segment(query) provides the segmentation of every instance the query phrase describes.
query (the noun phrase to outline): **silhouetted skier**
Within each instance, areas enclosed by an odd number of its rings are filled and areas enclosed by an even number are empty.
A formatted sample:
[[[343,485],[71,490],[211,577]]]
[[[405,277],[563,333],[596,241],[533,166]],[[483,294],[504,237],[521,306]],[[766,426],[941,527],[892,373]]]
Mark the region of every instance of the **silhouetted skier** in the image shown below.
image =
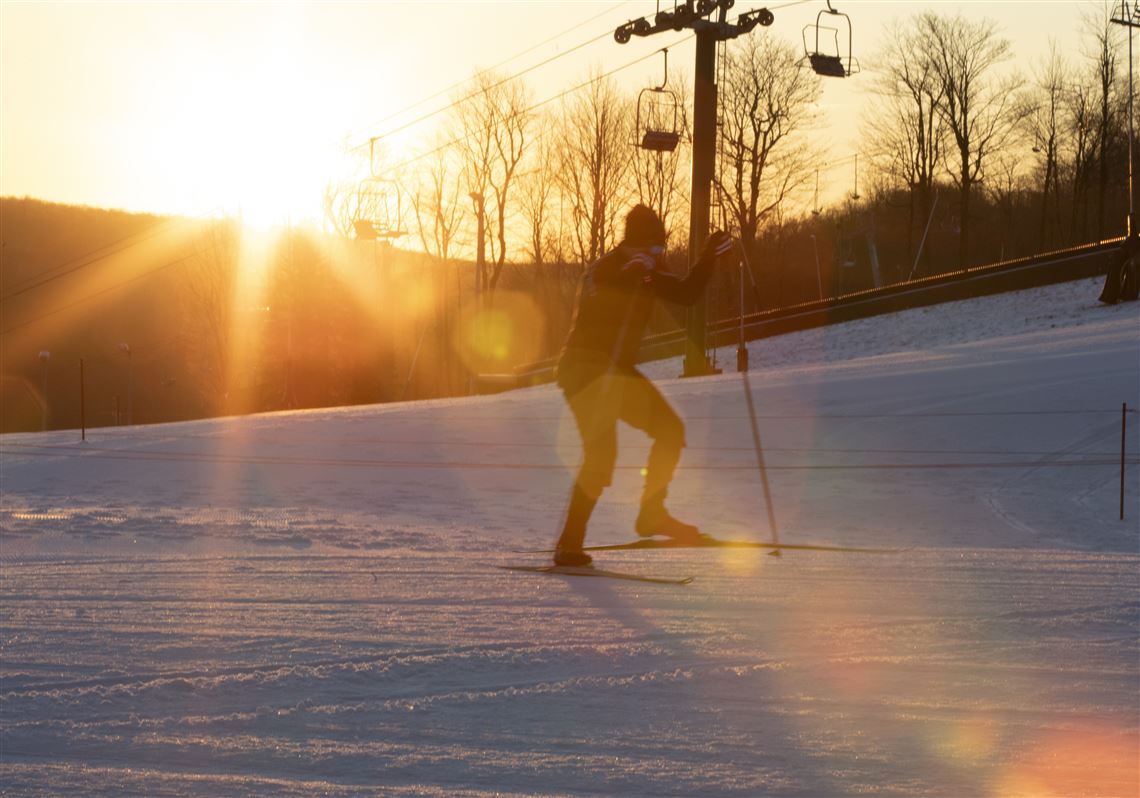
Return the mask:
[[[617,421],[623,421],[653,437],[636,529],[639,536],[663,535],[678,539],[694,539],[700,536],[698,528],[675,519],[664,507],[667,490],[685,442],[683,422],[654,385],[635,366],[638,349],[655,297],[686,305],[701,299],[717,257],[730,249],[734,239],[722,232],[713,233],[696,263],[683,278],[662,270],[666,236],[662,222],[650,208],[638,204],[627,214],[623,242],[588,267],[580,283],[572,325],[558,365],[557,378],[577,422],[585,454],[573,488],[564,527],[555,550],[554,562],[559,565],[590,565],[591,557],[583,551],[587,523],[601,493],[610,485],[617,456]]]
[[[1135,301],[1140,293],[1140,275],[1138,275],[1137,256],[1140,252],[1140,235],[1134,230],[1110,257],[1104,285],[1097,300],[1112,305],[1122,300]]]

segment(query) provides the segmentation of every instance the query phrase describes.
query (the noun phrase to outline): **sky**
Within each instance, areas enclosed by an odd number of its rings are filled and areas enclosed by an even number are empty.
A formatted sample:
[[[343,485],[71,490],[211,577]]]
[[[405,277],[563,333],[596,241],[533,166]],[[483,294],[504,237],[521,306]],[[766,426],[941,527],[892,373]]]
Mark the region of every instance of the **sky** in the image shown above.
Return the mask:
[[[441,115],[407,125],[443,105],[476,70],[492,67],[511,73],[523,70],[538,102],[585,80],[592,68],[609,71],[637,61],[613,76],[630,91],[660,82],[661,62],[652,53],[686,37],[670,32],[620,45],[608,34],[619,23],[654,12],[658,3],[647,0],[608,1],[279,3],[275,2],[0,2],[0,194],[131,210],[192,215],[235,213],[263,222],[316,218],[325,183],[361,164],[345,151],[382,135],[391,158],[401,158],[432,140]],[[1054,37],[1062,51],[1076,56],[1081,15],[1098,0],[955,2],[846,2],[834,4],[851,18],[854,55],[866,63],[879,46],[889,21],[929,9],[994,20],[1013,44],[1016,64],[1027,66],[1043,56]],[[848,160],[858,148],[857,132],[863,76],[828,81],[821,102],[829,160]],[[752,35],[780,35],[800,46],[801,30],[825,8],[823,0],[771,3],[776,22]],[[671,48],[670,65],[692,75],[692,41]],[[825,171],[825,184],[854,178]],[[738,0],[732,15],[761,5]]]

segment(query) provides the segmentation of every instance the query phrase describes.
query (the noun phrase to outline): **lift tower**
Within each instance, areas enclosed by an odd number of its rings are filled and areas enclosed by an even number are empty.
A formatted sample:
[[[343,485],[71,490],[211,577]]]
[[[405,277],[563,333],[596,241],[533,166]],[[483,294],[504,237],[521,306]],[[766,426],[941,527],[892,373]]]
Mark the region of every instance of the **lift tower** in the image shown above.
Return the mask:
[[[736,0],[689,0],[675,3],[672,10],[658,11],[652,19],[642,18],[625,23],[615,30],[614,39],[622,45],[634,36],[645,37],[664,31],[680,31],[687,28],[696,32],[696,42],[693,129],[692,184],[689,247],[690,259],[695,258],[709,235],[710,211],[716,153],[717,119],[716,53],[718,43],[749,33],[758,25],[770,26],[775,18],[767,8],[761,8],[741,14],[732,22],[727,21],[727,13]],[[687,331],[683,377],[702,376],[713,372],[706,355],[707,304],[702,300],[693,305],[687,312]]]

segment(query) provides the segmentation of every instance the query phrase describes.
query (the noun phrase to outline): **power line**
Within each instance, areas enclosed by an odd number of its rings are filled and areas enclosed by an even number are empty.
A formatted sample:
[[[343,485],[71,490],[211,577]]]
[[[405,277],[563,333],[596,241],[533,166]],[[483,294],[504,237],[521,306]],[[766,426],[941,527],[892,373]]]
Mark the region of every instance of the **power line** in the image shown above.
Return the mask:
[[[200,221],[216,214],[218,209],[214,210],[195,216],[171,218],[94,250],[50,269],[46,278],[42,273],[24,280],[17,284],[17,288],[0,297],[0,303],[66,276],[156,238],[168,231],[172,231],[177,225]],[[110,252],[101,251],[114,246]],[[139,239],[127,243],[132,238]]]
[[[193,259],[195,255],[191,254],[160,265],[119,283],[81,298],[29,320],[15,324],[0,331],[0,335],[6,335],[14,331],[34,324],[101,296],[124,287],[166,269],[186,262]]]
[[[380,135],[370,138],[368,144],[395,134],[477,97],[550,63],[604,38],[609,38],[613,32],[608,30],[606,32],[512,75],[504,78],[459,99],[446,106],[442,107]],[[558,99],[591,83],[609,76],[632,66],[655,55],[663,50],[675,47],[693,38],[696,34],[690,34],[667,45],[589,81],[574,87],[529,107],[525,111],[530,111]],[[395,171],[417,161],[435,154],[459,142],[463,137],[457,137],[426,152],[400,162],[390,167],[386,171]],[[771,8],[777,10],[810,2],[815,2],[815,0],[794,0]],[[351,148],[350,152],[360,151],[367,145],[363,143]],[[460,81],[448,89],[463,85],[467,81]],[[617,9],[617,5],[602,14]],[[542,44],[546,43],[558,37],[553,37]],[[587,21],[598,18],[600,14]],[[532,50],[542,45],[536,45]],[[439,96],[440,92],[432,97]]]
[[[479,71],[483,73],[490,73],[515,60],[538,49],[579,28],[628,4],[632,0],[625,0],[615,5],[494,65]],[[469,79],[465,78],[396,112],[387,115],[376,122],[377,126],[400,116],[432,100],[445,95],[467,83]],[[479,94],[475,93],[389,132],[378,136],[370,137],[369,141],[350,148],[350,152],[360,150],[370,142],[392,134],[444,111]],[[551,62],[608,36],[612,33],[608,31],[595,37],[515,75],[511,79]]]
[[[523,109],[523,113],[528,113],[548,104],[633,66],[640,62],[657,56],[660,48],[634,59],[601,75],[596,76]],[[465,137],[460,135],[441,144],[432,149],[406,159],[388,167],[385,171],[394,172],[449,148],[461,142]],[[693,38],[694,34],[689,34],[667,45],[666,48],[672,48]]]
[[[16,286],[0,296],[0,302],[6,301],[94,263],[112,256],[156,237],[162,233],[164,228],[173,224],[174,220],[167,220],[150,226],[142,231],[128,235],[104,245],[83,255],[68,260],[41,273],[17,282]],[[137,241],[129,241],[137,238]],[[111,251],[101,252],[108,249]]]

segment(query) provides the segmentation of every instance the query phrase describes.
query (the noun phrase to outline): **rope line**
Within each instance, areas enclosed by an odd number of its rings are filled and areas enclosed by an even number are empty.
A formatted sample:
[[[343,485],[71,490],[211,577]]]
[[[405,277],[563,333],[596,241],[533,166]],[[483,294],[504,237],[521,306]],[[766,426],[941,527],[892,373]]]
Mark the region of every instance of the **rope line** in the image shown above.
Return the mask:
[[[564,463],[514,463],[398,460],[260,456],[193,453],[127,451],[76,445],[37,450],[25,447],[18,452],[22,455],[40,457],[82,458],[173,463],[198,462],[216,464],[250,465],[319,466],[386,469],[477,470],[528,470],[569,471],[574,467]],[[783,465],[767,465],[768,470],[793,471],[933,470],[975,470],[1056,467],[1120,467],[1119,457],[1096,459],[1034,460],[995,462],[879,463]],[[679,465],[679,471],[754,471],[755,464],[716,464]],[[641,472],[642,465],[616,465],[615,469]],[[1129,465],[1140,465],[1140,457],[1125,461]],[[0,444],[0,454],[13,447],[9,444]]]

